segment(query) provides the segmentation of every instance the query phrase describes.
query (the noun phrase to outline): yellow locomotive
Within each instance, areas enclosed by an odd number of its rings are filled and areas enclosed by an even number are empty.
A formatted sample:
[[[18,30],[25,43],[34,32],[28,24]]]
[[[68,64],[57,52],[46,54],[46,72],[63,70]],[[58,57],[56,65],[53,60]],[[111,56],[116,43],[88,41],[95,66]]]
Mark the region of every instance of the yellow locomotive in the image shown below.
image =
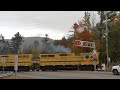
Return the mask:
[[[94,70],[94,62],[93,53],[82,53],[78,55],[73,54],[75,53],[72,53],[68,54],[40,54],[40,60],[39,64],[40,68],[42,71],[48,70],[52,70],[56,71],[54,70],[64,69],[68,69],[72,70],[70,69],[86,70]],[[96,64],[98,68],[99,61],[98,56],[99,58],[99,53],[97,53]]]
[[[18,66],[20,71],[24,71],[22,70],[26,71],[24,70],[29,70],[29,69],[32,64],[32,54],[19,54],[18,57]],[[12,55],[0,55],[0,69],[1,71],[4,65],[5,70],[14,70],[14,63],[15,55],[11,54]],[[3,57],[5,57],[5,61],[3,63]]]
[[[19,54],[18,57],[18,69],[19,71],[23,71],[27,70],[26,71],[30,70],[30,67],[37,64],[40,67],[36,68],[39,70],[39,69],[43,71],[48,70],[55,70],[53,71],[60,70],[66,70],[70,69],[69,70],[73,69],[84,70],[94,70],[94,61],[93,54],[92,52],[90,53],[82,53],[78,55],[76,55],[73,53],[65,54],[67,53],[61,54],[41,54],[39,55],[39,59],[33,60],[33,55],[31,54]],[[3,65],[5,69],[6,70],[14,70],[14,63],[15,55],[0,55],[0,70],[2,70]],[[99,61],[99,53],[97,53],[96,60],[97,61],[96,64],[98,67]],[[4,56],[5,57],[5,61],[3,64],[2,60]]]

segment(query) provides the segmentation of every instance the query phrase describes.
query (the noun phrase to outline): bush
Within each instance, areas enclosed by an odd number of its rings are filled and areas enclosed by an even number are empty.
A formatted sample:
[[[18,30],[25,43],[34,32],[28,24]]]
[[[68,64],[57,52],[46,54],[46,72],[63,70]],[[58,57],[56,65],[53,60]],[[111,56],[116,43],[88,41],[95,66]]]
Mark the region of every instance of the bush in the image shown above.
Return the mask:
[[[111,63],[112,65],[113,66],[120,64],[120,61],[114,61]]]

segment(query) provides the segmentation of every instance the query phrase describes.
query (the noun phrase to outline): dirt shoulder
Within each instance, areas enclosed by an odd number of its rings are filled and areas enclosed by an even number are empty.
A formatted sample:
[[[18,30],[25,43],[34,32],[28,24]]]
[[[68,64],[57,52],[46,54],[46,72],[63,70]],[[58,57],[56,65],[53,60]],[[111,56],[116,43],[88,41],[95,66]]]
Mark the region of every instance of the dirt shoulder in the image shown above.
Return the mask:
[[[23,76],[17,76],[17,79],[32,79],[34,78]],[[13,74],[12,76],[8,76],[3,78],[4,79],[15,79],[15,76]]]

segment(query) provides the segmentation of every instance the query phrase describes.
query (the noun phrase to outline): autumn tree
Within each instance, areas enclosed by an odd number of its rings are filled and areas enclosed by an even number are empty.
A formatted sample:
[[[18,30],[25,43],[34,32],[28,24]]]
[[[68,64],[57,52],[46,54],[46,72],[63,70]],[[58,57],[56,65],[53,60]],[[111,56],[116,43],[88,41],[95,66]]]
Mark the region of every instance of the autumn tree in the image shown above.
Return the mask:
[[[85,12],[85,16],[83,20],[79,22],[79,20],[77,24],[76,22],[73,26],[74,31],[75,35],[74,33],[74,38],[73,43],[75,40],[88,41],[93,41],[93,35],[91,27],[90,18],[90,14],[87,12]],[[75,53],[89,52],[90,52],[94,49],[84,47],[83,49],[83,47],[79,47],[75,46],[74,42],[72,48]]]

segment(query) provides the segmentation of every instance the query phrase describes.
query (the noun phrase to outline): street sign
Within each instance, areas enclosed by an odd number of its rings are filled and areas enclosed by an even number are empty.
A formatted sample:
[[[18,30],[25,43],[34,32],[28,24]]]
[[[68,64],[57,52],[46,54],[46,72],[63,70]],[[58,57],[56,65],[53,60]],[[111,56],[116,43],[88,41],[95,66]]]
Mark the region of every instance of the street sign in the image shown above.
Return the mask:
[[[109,63],[111,61],[109,57],[108,59]]]
[[[94,49],[93,52],[93,57],[94,61],[93,59],[94,65],[94,71],[96,71],[96,62],[97,58],[96,53],[96,49],[95,42],[83,41],[79,40],[75,40],[74,42],[75,46],[84,47],[93,48]]]
[[[4,57],[2,57],[2,63],[3,65],[6,61],[6,58]]]
[[[75,46],[85,47],[94,48],[94,42],[84,41],[79,40],[75,40],[74,44],[75,42]]]
[[[97,52],[97,50],[93,50],[93,53],[96,54]]]
[[[2,60],[3,68],[3,74],[4,72],[4,65],[6,61],[6,56],[2,56]]]
[[[93,57],[96,61],[97,57],[97,50],[93,50]]]
[[[16,70],[17,72],[18,68],[18,55],[15,56],[14,65],[14,70]]]

